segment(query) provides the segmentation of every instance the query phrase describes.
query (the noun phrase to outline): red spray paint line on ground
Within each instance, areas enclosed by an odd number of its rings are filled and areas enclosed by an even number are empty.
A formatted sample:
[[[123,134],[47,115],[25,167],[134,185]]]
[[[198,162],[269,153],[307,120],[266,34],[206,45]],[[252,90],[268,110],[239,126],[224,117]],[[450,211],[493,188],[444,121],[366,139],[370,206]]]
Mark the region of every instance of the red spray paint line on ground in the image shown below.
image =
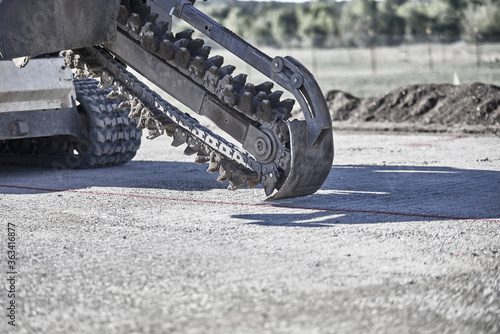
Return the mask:
[[[424,142],[412,143],[408,144],[408,146],[432,146],[436,143],[448,141],[453,141],[455,140],[467,138],[467,136],[456,136],[458,137],[444,138],[438,139]]]
[[[43,191],[44,192],[64,192],[82,194],[88,194],[106,196],[115,196],[144,199],[150,199],[177,202],[204,204],[223,205],[258,207],[278,208],[300,210],[304,210],[323,211],[345,213],[362,213],[386,215],[424,218],[446,220],[464,220],[483,221],[500,223],[500,220],[496,219],[488,219],[461,217],[448,216],[424,214],[395,212],[372,210],[348,209],[328,208],[297,206],[274,204],[262,204],[246,203],[219,201],[203,200],[181,198],[177,198],[154,196],[116,193],[79,190],[69,190],[45,188],[31,187],[26,186],[4,185],[0,184],[0,187],[17,189]]]

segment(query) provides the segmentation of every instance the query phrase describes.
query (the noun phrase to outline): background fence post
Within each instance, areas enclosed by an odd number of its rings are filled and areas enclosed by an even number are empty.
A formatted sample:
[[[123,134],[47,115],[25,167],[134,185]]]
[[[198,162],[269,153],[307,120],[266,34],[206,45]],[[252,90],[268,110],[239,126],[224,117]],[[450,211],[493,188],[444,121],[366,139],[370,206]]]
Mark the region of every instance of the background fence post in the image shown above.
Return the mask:
[[[480,39],[482,38],[482,34],[479,31],[477,27],[474,27],[475,36],[475,40],[476,58],[476,65],[478,68],[481,67],[481,56]]]
[[[432,49],[431,44],[430,38],[431,38],[432,31],[430,27],[427,27],[426,29],[427,41],[428,57],[429,71],[432,71],[433,69]]]
[[[375,75],[376,73],[376,63],[375,44],[375,34],[373,30],[374,29],[369,29],[368,31],[370,43],[370,52],[371,66],[372,74]]]
[[[441,62],[444,63],[446,62],[445,46],[447,35],[443,33],[441,33],[440,36],[440,42],[441,58]]]

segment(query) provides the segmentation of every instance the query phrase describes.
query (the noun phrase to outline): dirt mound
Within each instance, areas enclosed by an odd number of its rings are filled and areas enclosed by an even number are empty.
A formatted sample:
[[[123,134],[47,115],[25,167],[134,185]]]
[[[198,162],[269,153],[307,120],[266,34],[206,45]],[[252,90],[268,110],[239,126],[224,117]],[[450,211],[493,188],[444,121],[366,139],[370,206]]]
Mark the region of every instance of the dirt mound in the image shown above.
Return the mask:
[[[337,128],[358,126],[362,129],[369,129],[371,124],[373,129],[440,132],[463,132],[500,134],[500,87],[478,83],[466,85],[436,84],[413,85],[398,89],[378,97],[360,99],[342,91],[329,91],[326,97],[332,119]]]

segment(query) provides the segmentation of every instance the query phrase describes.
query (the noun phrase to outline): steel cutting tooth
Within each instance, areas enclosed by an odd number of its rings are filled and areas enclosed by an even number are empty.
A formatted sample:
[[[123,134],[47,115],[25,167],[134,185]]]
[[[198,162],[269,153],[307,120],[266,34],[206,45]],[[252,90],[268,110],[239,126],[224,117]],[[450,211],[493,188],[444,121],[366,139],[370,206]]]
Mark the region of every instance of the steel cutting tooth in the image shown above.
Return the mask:
[[[98,76],[97,74],[100,74],[103,68],[102,64],[96,61],[88,61],[90,62],[86,62],[83,66],[84,70],[88,75],[89,76],[93,73],[97,75]],[[79,57],[75,57],[75,64],[78,64]]]
[[[224,182],[228,181],[231,175],[231,174],[230,170],[226,170],[222,165],[219,168],[219,174],[217,178],[217,181],[220,182]]]
[[[242,184],[234,183],[231,179],[227,188],[228,190],[233,191],[237,190],[245,186],[247,184],[245,183]]]
[[[124,101],[119,104],[118,108],[123,110],[126,109],[130,108],[130,101],[126,100],[128,101]],[[128,117],[130,118],[134,118],[136,117],[131,117],[129,113]]]
[[[155,35],[158,36],[163,36],[168,30],[169,26],[169,22],[165,21],[161,21],[155,24]]]
[[[143,25],[141,29],[141,33],[150,32],[154,33],[154,28],[155,28],[153,23],[148,21]]]
[[[253,103],[253,97],[251,93],[249,92],[244,92],[240,97],[239,101],[238,102],[238,109],[244,113],[248,115],[253,115],[255,112],[255,107]]]
[[[236,168],[232,170],[230,177],[229,184],[227,189],[233,191],[239,189],[247,185],[247,180],[245,174],[241,171],[240,170]]]
[[[220,91],[219,95],[218,93],[220,99],[226,104],[232,107],[236,104],[236,95],[235,97],[233,86],[229,84],[228,84],[224,86],[224,88]]]
[[[197,152],[202,152],[204,151],[204,147],[203,142],[202,142],[193,136],[189,136],[188,140],[187,141],[188,146],[189,146]]]
[[[165,129],[171,126],[171,125],[175,125],[175,122],[174,122],[164,113],[158,109],[156,108],[151,108],[150,110],[155,119],[156,120],[160,123],[160,127],[161,129]]]
[[[61,56],[65,58],[65,62],[67,65],[68,66],[72,63],[71,58],[73,57],[74,53],[74,51],[72,50],[64,50],[60,52],[60,56]]]
[[[221,77],[226,77],[224,76],[231,75],[233,73],[236,68],[235,66],[231,65],[225,65],[220,69],[220,73]]]
[[[175,36],[176,39],[187,39],[191,40],[193,35],[194,31],[193,29],[186,29],[182,31],[177,33]]]
[[[105,89],[111,87],[113,84],[114,79],[113,78],[107,71],[103,71],[100,76],[99,81],[98,88],[103,89]]]
[[[186,48],[187,44],[188,46],[189,40],[187,39],[179,39],[172,43],[172,46],[176,51],[182,48]]]
[[[234,85],[239,88],[240,88],[244,87],[247,78],[247,74],[246,74],[240,73],[242,74],[239,74],[233,78]]]
[[[247,182],[249,188],[254,188],[261,183],[261,179],[258,174],[258,173],[252,171],[252,172],[246,174],[246,178]]]
[[[217,55],[212,57],[208,59],[207,58],[207,63],[210,67],[215,66],[218,68],[221,68],[223,64],[224,60],[223,56]]]
[[[255,87],[252,83],[246,83],[243,88],[244,91],[249,92],[254,96],[257,94]]]
[[[70,61],[69,63],[71,67],[76,68],[83,68],[83,64],[81,62],[81,57],[79,54],[75,54],[74,53],[70,54]]]
[[[129,12],[126,6],[122,5],[120,5],[119,13],[118,18],[118,22],[121,26],[125,26],[127,22],[127,20],[129,16]]]
[[[169,136],[173,136],[175,132],[177,125],[176,123],[172,121],[171,123],[167,124],[162,124],[162,129],[165,130],[166,134]]]
[[[205,64],[202,58],[198,56],[197,56],[190,62],[190,66],[189,67],[191,76],[196,79],[198,83],[202,83],[204,74],[205,74],[206,68]]]
[[[197,150],[190,146],[187,146],[184,151],[183,154],[189,156],[194,154],[197,153]]]
[[[132,13],[127,20],[126,26],[127,30],[131,36],[135,39],[139,39],[139,35],[142,27],[142,23],[140,18],[138,14],[136,13]]]
[[[184,47],[175,52],[174,61],[179,67],[184,69],[188,68],[191,59],[189,51]]]
[[[286,100],[282,100],[279,104],[280,106],[285,107],[291,111],[293,108],[294,103],[295,105],[295,100],[293,99],[284,99]]]
[[[150,112],[149,108],[145,107],[140,101],[140,105],[139,103],[138,108],[140,108],[140,121],[144,126],[144,128],[152,129],[154,128],[153,125],[155,125],[151,123],[154,119]]]
[[[210,153],[213,150],[210,147],[202,142],[200,142],[200,146],[198,148],[197,146],[198,152],[198,156],[205,156],[209,157]]]
[[[233,80],[231,75],[229,74],[228,74],[222,78],[219,82],[219,90],[218,95],[219,99],[225,103],[226,104],[232,107],[233,106],[237,103],[237,97],[234,91]]]
[[[207,172],[212,173],[219,171],[219,170],[221,159],[220,155],[214,151],[213,150],[210,154],[209,159],[209,165],[207,169]]]
[[[194,55],[202,57],[203,59],[207,59],[211,51],[211,47],[206,45],[204,45],[199,49],[195,51]]]
[[[270,101],[274,104],[276,104],[280,102],[280,99],[284,92],[280,90],[276,90],[268,94],[268,97]]]
[[[171,144],[172,146],[177,147],[187,142],[187,133],[182,130],[178,128],[176,128],[173,135],[173,140]]]
[[[85,73],[85,71],[81,69],[76,69],[75,73],[74,74],[75,79],[80,80],[85,78],[88,76]]]
[[[157,20],[159,16],[159,14],[157,13],[151,13],[149,16],[149,21],[153,23],[154,24],[156,24]]]
[[[227,85],[234,85],[234,81],[232,76],[228,74],[229,75],[225,75],[222,79],[219,80],[219,84],[222,88],[226,86]]]
[[[174,58],[175,52],[172,46],[172,43],[167,39],[163,39],[160,43],[158,50],[158,55],[165,60],[170,61]]]
[[[204,83],[205,81],[205,87],[206,87],[211,90],[212,93],[215,93],[219,79],[219,76],[220,72],[218,67],[214,66],[213,66],[207,70],[205,74]]]
[[[275,172],[271,172],[273,173],[267,173],[267,174],[263,176],[263,184],[266,196],[270,196],[273,192],[276,187],[277,181],[277,176]]]
[[[157,41],[156,41],[154,33],[151,31],[143,31],[145,32],[141,32],[140,43],[141,43],[141,47],[148,51],[152,53],[156,53],[158,48]]]
[[[272,123],[276,120],[276,116],[272,114],[272,108],[269,100],[263,100],[258,106],[256,112],[256,116],[266,122],[270,122]]]
[[[273,110],[273,112],[277,115],[279,119],[284,120],[286,120],[290,118],[291,117],[291,113],[288,113],[286,109],[284,108],[279,107],[275,107]]]
[[[167,31],[163,34],[162,39],[166,39],[172,42],[175,42],[175,38],[172,32],[171,31]]]
[[[199,152],[195,159],[195,163],[199,164],[203,164],[210,161],[210,156],[208,155],[204,155]]]
[[[111,90],[107,96],[110,99],[116,99],[121,97],[122,96],[117,90],[113,89],[114,90]]]
[[[134,97],[134,98],[128,101],[128,103],[130,107],[130,111],[128,117],[131,118],[136,118],[141,116],[141,112],[143,107],[142,103],[140,102],[138,98]]]
[[[114,85],[114,89],[121,95],[121,101],[124,101],[129,99],[130,97],[128,93],[126,88],[119,82],[115,81]]]
[[[150,136],[154,136],[156,137],[162,134],[161,127],[161,126],[157,120],[156,120],[148,108],[148,111],[146,115],[146,128],[149,130]]]
[[[267,94],[271,94],[272,90],[273,86],[274,88],[274,83],[269,81],[266,81],[254,87],[259,91],[263,91]]]
[[[291,115],[295,101],[294,99],[287,99],[280,101],[277,105],[278,109],[282,109],[281,113],[285,115],[286,115],[284,119],[287,119],[292,116]]]
[[[141,130],[146,128],[147,127],[146,120],[147,119],[140,117],[138,123],[137,128]]]
[[[256,99],[261,101],[266,100],[268,100],[269,99],[267,93],[266,93],[263,91],[259,91],[255,97]]]
[[[148,129],[148,135],[145,137],[150,140],[157,138],[163,134],[163,132],[157,129]]]
[[[187,46],[186,46],[190,51],[191,53],[195,53],[195,52],[203,47],[205,42],[203,41],[205,40],[201,39],[197,38],[198,39],[190,40],[189,42]]]

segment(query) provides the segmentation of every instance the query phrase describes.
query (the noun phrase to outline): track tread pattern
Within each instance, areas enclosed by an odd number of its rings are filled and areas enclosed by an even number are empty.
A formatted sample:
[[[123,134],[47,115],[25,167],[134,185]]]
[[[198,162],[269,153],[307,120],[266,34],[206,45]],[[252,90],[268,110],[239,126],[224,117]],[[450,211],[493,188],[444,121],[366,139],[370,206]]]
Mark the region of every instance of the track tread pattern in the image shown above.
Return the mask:
[[[132,160],[140,146],[142,131],[137,128],[138,120],[127,118],[127,112],[119,109],[116,101],[108,98],[109,89],[99,89],[97,81],[92,79],[74,80],[78,100],[80,104],[79,109],[87,120],[88,138],[85,142],[80,141],[62,140],[56,137],[32,138],[0,141],[0,164],[7,165],[58,168],[75,168],[82,169],[122,165]]]
[[[88,152],[82,153],[74,159],[80,160],[80,164],[75,168],[89,168],[107,166],[115,166],[128,162],[134,157],[137,150],[139,149],[142,131],[137,128],[137,120],[126,117],[126,112],[118,108],[118,104],[113,100],[107,97],[110,91],[109,89],[102,89],[98,88],[98,81],[91,79],[84,79],[75,81],[75,86],[77,93],[77,98],[87,114],[90,128],[90,146]]]

